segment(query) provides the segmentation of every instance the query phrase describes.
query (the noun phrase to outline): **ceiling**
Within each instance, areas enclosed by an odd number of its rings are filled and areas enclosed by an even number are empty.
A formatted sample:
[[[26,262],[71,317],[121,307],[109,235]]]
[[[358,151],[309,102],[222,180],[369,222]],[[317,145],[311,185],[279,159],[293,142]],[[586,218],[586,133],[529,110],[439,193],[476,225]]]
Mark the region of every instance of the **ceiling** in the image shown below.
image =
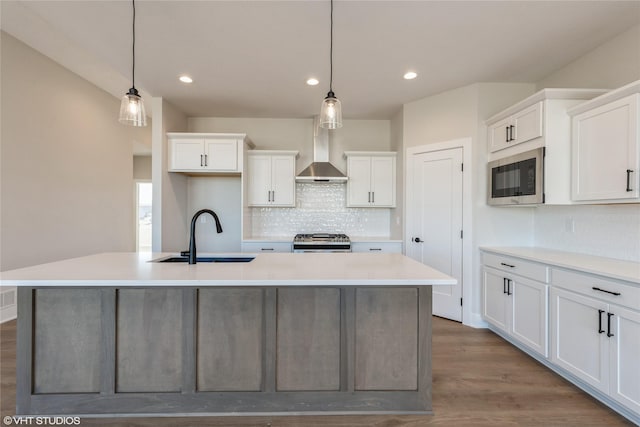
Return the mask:
[[[345,119],[390,119],[404,103],[476,82],[535,82],[640,22],[640,1],[334,1],[334,91],[342,102]],[[310,118],[318,113],[329,86],[329,1],[137,1],[136,85],[145,97],[161,96],[190,116]],[[122,96],[131,85],[131,1],[19,1],[1,0],[1,28],[117,97]],[[189,86],[177,80],[180,74],[189,74],[195,81]],[[418,72],[418,78],[408,81],[401,77],[409,69]],[[316,77],[321,83],[314,87],[304,84],[308,77]]]

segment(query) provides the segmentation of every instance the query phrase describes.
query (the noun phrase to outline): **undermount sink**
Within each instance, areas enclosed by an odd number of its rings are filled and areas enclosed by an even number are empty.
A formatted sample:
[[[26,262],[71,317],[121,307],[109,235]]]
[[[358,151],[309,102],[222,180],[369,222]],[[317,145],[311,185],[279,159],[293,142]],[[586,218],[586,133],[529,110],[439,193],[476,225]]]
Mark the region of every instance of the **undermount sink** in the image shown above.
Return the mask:
[[[197,263],[244,263],[253,261],[254,257],[236,257],[222,256],[218,257],[214,256],[215,257],[197,257],[196,260]],[[151,262],[164,263],[188,263],[188,257],[184,256],[180,256],[176,257],[172,257],[155,260]]]

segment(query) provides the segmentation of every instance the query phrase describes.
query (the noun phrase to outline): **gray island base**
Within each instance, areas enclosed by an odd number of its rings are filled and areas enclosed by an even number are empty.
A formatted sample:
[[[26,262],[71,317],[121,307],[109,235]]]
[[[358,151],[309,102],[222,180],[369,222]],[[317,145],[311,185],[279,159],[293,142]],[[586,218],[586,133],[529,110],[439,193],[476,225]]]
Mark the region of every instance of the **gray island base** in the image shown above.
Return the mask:
[[[87,285],[74,278],[66,285],[62,279],[45,282],[15,279],[22,284],[18,290],[17,415],[83,415],[87,416],[162,415],[431,414],[431,286],[398,273],[397,284],[373,278],[368,286],[357,279],[326,279],[326,285],[314,285],[304,279],[251,281],[227,279],[227,285],[186,279],[175,284],[126,280],[120,287],[113,280],[89,280]],[[453,283],[451,278],[429,269],[438,274],[434,284]],[[419,271],[422,265],[394,253]],[[394,261],[380,256],[378,265]]]

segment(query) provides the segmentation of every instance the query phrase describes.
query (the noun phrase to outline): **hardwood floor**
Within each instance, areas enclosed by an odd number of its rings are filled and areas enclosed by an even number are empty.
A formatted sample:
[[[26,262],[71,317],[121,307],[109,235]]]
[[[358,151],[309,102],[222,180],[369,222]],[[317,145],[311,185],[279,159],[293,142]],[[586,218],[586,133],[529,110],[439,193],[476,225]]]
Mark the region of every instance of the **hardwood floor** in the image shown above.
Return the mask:
[[[432,426],[631,426],[632,424],[505,341],[490,331],[465,327],[458,323],[434,317],[433,332],[433,416],[330,416],[242,417],[124,418],[81,418],[81,425],[142,427],[147,426],[169,427],[206,426],[294,426],[317,427],[377,426],[381,427]],[[15,414],[15,371],[16,321],[0,325],[0,409],[2,417]]]

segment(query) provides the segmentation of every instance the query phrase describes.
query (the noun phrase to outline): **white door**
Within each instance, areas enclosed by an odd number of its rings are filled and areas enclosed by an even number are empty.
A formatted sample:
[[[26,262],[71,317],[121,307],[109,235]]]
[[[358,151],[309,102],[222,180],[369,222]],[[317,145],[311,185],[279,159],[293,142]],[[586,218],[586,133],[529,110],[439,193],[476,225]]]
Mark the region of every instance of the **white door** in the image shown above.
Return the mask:
[[[411,241],[407,242],[407,255],[457,279],[458,285],[433,286],[433,314],[458,321],[462,320],[462,163],[462,147],[445,150],[415,154],[411,160],[413,164],[412,172],[413,187],[412,194],[408,195],[408,206],[412,209],[411,216],[412,220],[410,237]]]

